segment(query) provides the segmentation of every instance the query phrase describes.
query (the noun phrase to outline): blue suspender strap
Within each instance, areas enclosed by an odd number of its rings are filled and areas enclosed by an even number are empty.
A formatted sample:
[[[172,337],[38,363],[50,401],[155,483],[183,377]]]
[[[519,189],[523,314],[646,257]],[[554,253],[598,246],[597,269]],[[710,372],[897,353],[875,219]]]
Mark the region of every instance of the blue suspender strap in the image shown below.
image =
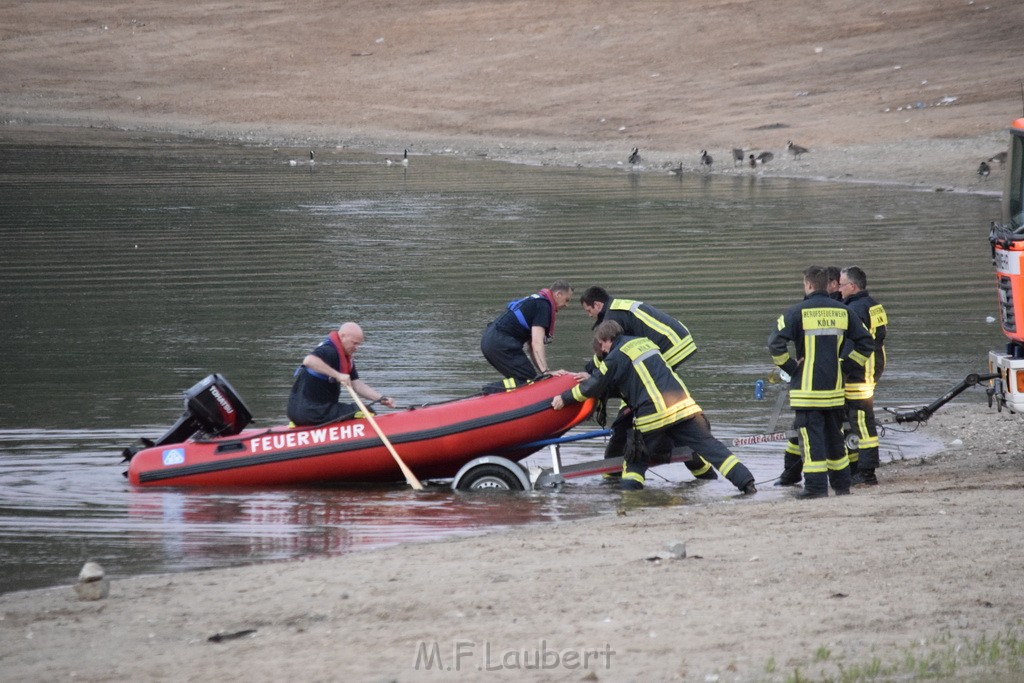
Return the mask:
[[[534,294],[524,298],[510,302],[507,307],[509,311],[513,313],[523,328],[529,331],[531,327],[526,320],[524,315],[521,310],[521,305],[527,300],[531,298],[539,298],[540,294]]]

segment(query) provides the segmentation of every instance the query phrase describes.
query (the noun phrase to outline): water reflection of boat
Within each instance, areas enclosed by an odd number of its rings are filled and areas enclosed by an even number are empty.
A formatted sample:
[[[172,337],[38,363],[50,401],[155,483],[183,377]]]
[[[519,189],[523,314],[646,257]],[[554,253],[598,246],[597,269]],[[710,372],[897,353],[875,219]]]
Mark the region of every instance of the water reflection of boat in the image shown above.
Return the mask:
[[[185,438],[166,437],[141,449],[129,449],[128,479],[135,486],[262,486],[356,482],[403,482],[403,474],[371,425],[363,418],[312,427],[278,427],[241,431],[228,436],[209,437],[200,419],[197,430],[192,423],[198,417],[187,409],[194,394],[232,423],[237,412],[248,424],[248,411],[221,377],[221,382],[204,380],[186,394],[186,413],[169,434],[191,434]],[[575,384],[571,376],[548,378],[511,391],[473,397],[376,416],[377,423],[409,467],[421,479],[453,477],[463,464],[483,455],[501,455],[513,460],[524,459],[538,448],[523,448],[524,444],[563,434],[588,416],[591,406],[590,402],[558,411],[550,409],[551,398]]]
[[[500,528],[592,516],[609,503],[606,495],[617,497],[616,492],[598,490],[595,496],[454,496],[445,488],[429,488],[427,493],[414,494],[405,486],[365,486],[344,488],[296,487],[274,490],[135,488],[128,497],[127,553],[144,556],[148,547],[160,553],[159,567],[176,571],[309,556],[331,556],[408,542],[424,542]]]

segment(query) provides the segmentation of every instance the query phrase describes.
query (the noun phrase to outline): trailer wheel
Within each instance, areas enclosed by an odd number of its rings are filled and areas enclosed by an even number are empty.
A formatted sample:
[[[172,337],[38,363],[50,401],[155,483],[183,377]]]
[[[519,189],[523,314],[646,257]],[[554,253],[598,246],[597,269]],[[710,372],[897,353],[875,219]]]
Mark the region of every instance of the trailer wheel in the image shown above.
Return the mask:
[[[859,451],[859,446],[860,438],[858,433],[851,432],[846,435],[845,440],[845,444],[848,450],[853,451]]]
[[[492,464],[481,464],[464,474],[458,484],[458,490],[487,491],[520,491],[524,490],[523,486],[518,477],[504,466]]]

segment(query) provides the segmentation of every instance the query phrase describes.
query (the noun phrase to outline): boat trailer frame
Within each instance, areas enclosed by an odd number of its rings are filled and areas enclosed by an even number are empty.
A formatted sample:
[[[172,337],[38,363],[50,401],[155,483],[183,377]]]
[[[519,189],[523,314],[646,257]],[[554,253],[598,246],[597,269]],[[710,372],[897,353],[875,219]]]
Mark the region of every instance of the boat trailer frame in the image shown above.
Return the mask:
[[[605,458],[566,465],[562,463],[561,448],[564,444],[610,436],[613,432],[607,428],[531,442],[523,445],[522,449],[548,448],[552,463],[550,467],[527,467],[508,458],[497,455],[482,456],[464,465],[450,482],[452,490],[524,490],[559,489],[570,479],[622,471],[624,457]],[[925,423],[937,410],[967,389],[986,381],[998,380],[999,373],[972,373],[931,403],[920,408],[904,409],[883,408],[881,417],[876,415],[876,425],[883,427],[888,424]],[[720,440],[728,447],[737,447],[765,443],[785,441],[798,434],[794,429]],[[657,465],[689,461],[694,454],[691,448],[680,447],[673,450],[667,462],[658,462]],[[846,442],[852,449],[857,447],[857,434],[849,434]],[[778,411],[774,411],[768,427],[773,428],[778,419]],[[481,477],[481,472],[487,472],[489,476]],[[782,405],[779,399],[775,406]]]

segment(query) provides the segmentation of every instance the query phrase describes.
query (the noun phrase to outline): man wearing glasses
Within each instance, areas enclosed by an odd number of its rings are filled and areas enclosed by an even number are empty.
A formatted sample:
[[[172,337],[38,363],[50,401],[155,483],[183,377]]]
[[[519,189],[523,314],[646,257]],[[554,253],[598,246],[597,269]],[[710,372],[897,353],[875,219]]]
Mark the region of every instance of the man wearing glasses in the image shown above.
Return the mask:
[[[843,303],[852,310],[870,331],[874,339],[874,352],[863,366],[852,364],[844,368],[846,408],[852,431],[859,437],[859,450],[849,450],[849,456],[853,475],[852,485],[878,485],[875,470],[879,464],[879,443],[873,408],[874,389],[884,370],[886,359],[884,345],[887,329],[887,316],[883,306],[868,294],[866,274],[860,267],[850,266],[841,271],[839,282],[839,291],[843,296]]]

